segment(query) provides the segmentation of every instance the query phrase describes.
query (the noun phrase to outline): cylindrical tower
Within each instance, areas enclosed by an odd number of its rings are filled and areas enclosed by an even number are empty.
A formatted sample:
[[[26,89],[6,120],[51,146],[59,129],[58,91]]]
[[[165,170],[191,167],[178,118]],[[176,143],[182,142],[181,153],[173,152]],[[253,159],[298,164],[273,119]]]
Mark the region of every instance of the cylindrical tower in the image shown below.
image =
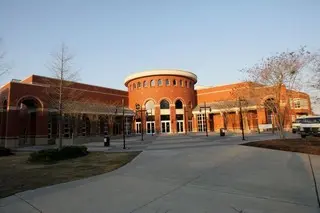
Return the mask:
[[[129,99],[129,107],[134,110],[138,107],[140,107],[141,111],[137,113],[135,127],[136,132],[140,133],[142,128],[147,133],[183,133],[186,131],[192,131],[192,123],[191,121],[192,109],[195,105],[196,100],[194,86],[197,81],[197,76],[193,73],[187,71],[177,70],[153,70],[136,73],[128,76],[124,82],[128,89]]]

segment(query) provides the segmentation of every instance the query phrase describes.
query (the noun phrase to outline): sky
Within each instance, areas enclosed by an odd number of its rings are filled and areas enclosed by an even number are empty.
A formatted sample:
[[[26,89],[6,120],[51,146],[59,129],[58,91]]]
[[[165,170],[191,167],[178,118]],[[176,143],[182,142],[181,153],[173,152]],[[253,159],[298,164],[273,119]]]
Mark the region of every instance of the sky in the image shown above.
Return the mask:
[[[73,69],[79,71],[80,82],[125,90],[123,82],[127,75],[137,72],[154,69],[181,69],[193,72],[198,76],[198,85],[212,86],[238,82],[245,78],[239,70],[252,66],[264,58],[279,52],[297,49],[304,44],[311,50],[320,49],[320,0],[270,0],[264,1],[244,0],[240,1],[234,0],[160,0],[93,0],[89,1],[69,0],[0,0],[0,30],[1,46],[6,52],[6,61],[11,67],[10,73],[0,77],[0,85],[12,79],[23,79],[32,74],[51,76],[52,74],[48,68],[52,58],[51,54],[58,51],[62,42],[68,46],[70,53],[74,56]]]

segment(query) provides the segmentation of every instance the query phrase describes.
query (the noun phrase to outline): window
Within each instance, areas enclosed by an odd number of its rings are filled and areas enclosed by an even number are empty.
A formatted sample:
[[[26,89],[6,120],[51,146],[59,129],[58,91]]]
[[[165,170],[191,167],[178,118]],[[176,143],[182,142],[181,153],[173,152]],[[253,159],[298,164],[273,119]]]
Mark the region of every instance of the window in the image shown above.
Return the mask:
[[[180,86],[183,87],[183,81],[182,80],[178,81],[180,82]]]
[[[205,116],[204,114],[199,114],[197,115],[198,127],[198,131],[200,132],[204,132],[206,131],[206,127]]]
[[[144,81],[143,83],[143,87],[147,87],[147,81]]]
[[[141,88],[141,82],[138,82],[137,84],[137,88]]]
[[[129,86],[129,90],[132,91],[132,85],[130,84]]]
[[[176,80],[173,80],[173,85],[176,86],[177,84]]]
[[[185,85],[188,89],[189,87],[187,80],[186,82],[185,80]]]
[[[162,86],[162,80],[160,78],[158,81],[158,86]]]
[[[168,79],[166,79],[166,86],[169,86],[170,84],[170,80]]]
[[[192,88],[192,82],[190,80],[189,84],[189,88]]]
[[[136,84],[134,82],[133,87],[134,90],[136,88]]]
[[[178,109],[183,109],[183,105],[181,101],[182,100],[177,100],[175,103],[175,108]]]
[[[150,86],[153,87],[155,86],[155,81],[153,80],[150,81]]]
[[[168,101],[166,100],[162,100],[160,103],[160,109],[169,109],[169,105],[170,106]]]

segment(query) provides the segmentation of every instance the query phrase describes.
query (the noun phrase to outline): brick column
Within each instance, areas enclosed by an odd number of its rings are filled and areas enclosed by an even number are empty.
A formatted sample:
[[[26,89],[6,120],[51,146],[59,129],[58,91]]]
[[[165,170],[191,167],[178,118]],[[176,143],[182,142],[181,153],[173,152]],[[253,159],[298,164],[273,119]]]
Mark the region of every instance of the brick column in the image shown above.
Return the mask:
[[[154,110],[155,112],[155,131],[158,135],[161,131],[161,122],[160,115],[161,117],[160,112],[160,106],[155,106]]]
[[[171,133],[177,133],[176,124],[177,126],[176,118],[176,114],[175,105],[170,105],[170,121],[171,129]]]

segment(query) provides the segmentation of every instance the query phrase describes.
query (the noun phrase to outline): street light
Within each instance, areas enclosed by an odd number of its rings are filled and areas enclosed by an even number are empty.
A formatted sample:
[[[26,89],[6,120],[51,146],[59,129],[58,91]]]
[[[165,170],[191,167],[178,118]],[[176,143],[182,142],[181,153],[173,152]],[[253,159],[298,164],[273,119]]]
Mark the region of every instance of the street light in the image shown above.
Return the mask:
[[[203,107],[200,106],[200,113],[203,108],[204,108],[205,112],[205,122],[206,126],[205,124],[206,130],[206,135],[208,138],[208,133],[207,120],[206,109],[208,108],[211,113],[211,107],[207,107],[206,104],[206,102],[204,102],[204,107]]]
[[[239,102],[240,114],[240,126],[242,133],[242,140],[245,140],[244,133],[243,117],[242,114],[242,106],[241,102],[246,100],[239,98]]]
[[[141,141],[145,140],[143,138],[143,121],[144,123],[143,118],[143,114],[141,114],[147,110],[143,110],[138,103],[137,105],[136,103],[136,111],[139,112],[140,110],[141,120]]]
[[[123,127],[122,125],[123,133],[123,149],[126,149],[126,145],[125,134],[125,121],[124,106],[124,99],[122,99],[122,121]]]

